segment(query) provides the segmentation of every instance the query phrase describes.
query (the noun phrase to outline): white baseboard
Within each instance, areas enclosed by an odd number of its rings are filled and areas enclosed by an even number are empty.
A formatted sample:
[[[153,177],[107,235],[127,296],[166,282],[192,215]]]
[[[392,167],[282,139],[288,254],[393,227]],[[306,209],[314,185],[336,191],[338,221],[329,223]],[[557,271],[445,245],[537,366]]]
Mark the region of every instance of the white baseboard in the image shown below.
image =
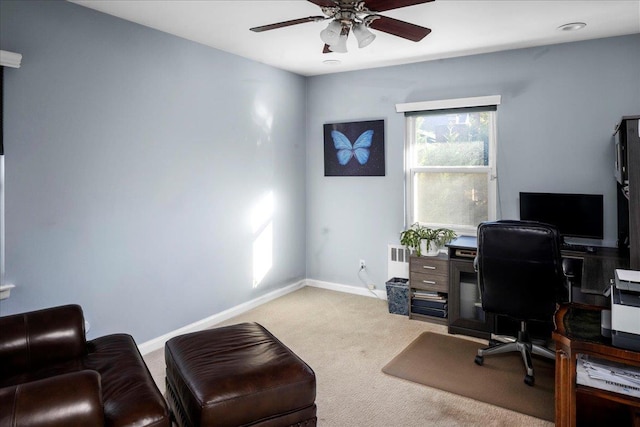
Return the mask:
[[[248,311],[270,301],[302,288],[305,286],[305,279],[297,282],[236,306],[170,332],[161,336],[145,342],[138,346],[140,353],[144,355],[156,350],[163,348],[166,341],[176,336],[206,329],[224,321]]]
[[[140,353],[144,355],[156,350],[163,348],[166,342],[173,337],[188,333],[204,330],[224,321],[248,311],[270,301],[307,286],[325,289],[385,300],[386,300],[386,290],[382,290],[376,289],[372,290],[362,287],[341,284],[309,279],[305,279],[274,291],[270,293],[231,308],[175,330],[161,336],[145,342],[138,346]]]
[[[386,300],[386,290],[380,290],[378,289],[370,290],[364,287],[354,286],[322,281],[311,279],[305,279],[306,286],[321,288],[341,292],[353,294]]]

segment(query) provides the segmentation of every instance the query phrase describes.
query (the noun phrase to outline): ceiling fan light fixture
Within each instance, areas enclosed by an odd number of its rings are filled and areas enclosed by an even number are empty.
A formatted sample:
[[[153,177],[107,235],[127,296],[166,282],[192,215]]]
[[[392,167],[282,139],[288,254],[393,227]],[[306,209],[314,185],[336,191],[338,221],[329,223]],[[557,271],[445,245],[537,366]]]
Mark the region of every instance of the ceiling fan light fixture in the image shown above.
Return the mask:
[[[339,37],[337,42],[331,45],[330,43],[330,49],[332,52],[341,53],[346,53],[347,51],[347,43],[348,33],[346,34],[341,34]]]
[[[358,42],[359,48],[363,48],[367,46],[373,42],[376,37],[376,35],[371,32],[364,24],[355,24],[353,27],[353,32]]]
[[[349,34],[352,30],[361,49],[375,41],[376,35],[371,32],[370,28],[408,40],[418,42],[431,32],[431,29],[404,21],[380,15],[376,10],[383,11],[391,10],[433,1],[434,0],[307,0],[320,7],[324,16],[311,16],[250,28],[254,32],[261,32],[311,22],[329,21],[328,25],[318,34],[324,43],[322,53],[338,52],[347,53],[347,39]]]
[[[329,24],[325,29],[321,31],[320,36],[321,40],[325,43],[331,46],[338,43],[341,34],[342,28],[342,24],[337,20],[332,20]]]

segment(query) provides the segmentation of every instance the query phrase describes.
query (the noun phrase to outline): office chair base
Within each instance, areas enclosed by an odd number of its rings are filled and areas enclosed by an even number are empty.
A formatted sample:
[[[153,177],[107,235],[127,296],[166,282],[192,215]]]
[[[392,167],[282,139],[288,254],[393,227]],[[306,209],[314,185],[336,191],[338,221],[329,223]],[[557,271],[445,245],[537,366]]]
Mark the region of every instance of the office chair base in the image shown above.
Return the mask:
[[[525,384],[526,384],[529,386],[533,386],[535,381],[534,377],[531,375],[526,375],[524,379]]]
[[[478,365],[482,366],[484,362],[484,356],[516,351],[520,352],[526,369],[526,374],[524,379],[525,385],[534,386],[534,373],[531,355],[532,353],[546,358],[555,359],[555,353],[548,349],[539,345],[532,343],[525,339],[527,333],[521,333],[518,340],[513,341],[482,349],[479,349],[474,361]]]

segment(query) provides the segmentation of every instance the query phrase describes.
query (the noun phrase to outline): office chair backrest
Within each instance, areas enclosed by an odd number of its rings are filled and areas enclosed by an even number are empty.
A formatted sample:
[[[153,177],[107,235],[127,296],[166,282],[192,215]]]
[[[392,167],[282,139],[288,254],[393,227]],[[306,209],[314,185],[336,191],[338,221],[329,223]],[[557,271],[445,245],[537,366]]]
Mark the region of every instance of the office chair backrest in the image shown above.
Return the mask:
[[[552,225],[529,221],[498,221],[481,223],[478,229],[478,256],[477,260],[478,276],[483,309],[488,312],[510,316],[522,320],[549,320],[555,311],[557,298],[564,285],[560,252],[560,239],[557,230]]]

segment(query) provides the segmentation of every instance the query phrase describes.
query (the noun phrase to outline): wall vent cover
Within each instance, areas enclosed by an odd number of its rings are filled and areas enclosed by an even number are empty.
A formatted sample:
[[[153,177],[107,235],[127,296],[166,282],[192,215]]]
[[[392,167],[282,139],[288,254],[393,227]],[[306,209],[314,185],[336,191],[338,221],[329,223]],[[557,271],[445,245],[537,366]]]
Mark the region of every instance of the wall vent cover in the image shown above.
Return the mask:
[[[409,252],[403,245],[396,245],[388,244],[388,278],[390,279],[395,277],[409,279]]]

